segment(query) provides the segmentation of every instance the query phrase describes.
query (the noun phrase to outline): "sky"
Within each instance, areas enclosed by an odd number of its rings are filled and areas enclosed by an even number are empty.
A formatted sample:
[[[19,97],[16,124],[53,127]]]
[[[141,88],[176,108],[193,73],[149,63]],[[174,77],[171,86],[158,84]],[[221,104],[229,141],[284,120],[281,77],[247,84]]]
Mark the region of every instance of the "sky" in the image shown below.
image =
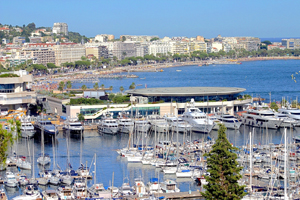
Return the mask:
[[[77,32],[88,37],[93,37],[99,34],[114,34],[116,39],[121,35],[157,35],[160,37],[168,36],[169,37],[180,36],[195,37],[199,35],[209,38],[215,37],[220,34],[222,36],[253,36],[262,38],[285,37],[299,37],[300,29],[299,22],[300,14],[299,10],[300,6],[300,1],[294,0],[208,0],[131,0],[54,0],[47,1],[42,0],[10,0],[1,2],[0,23],[22,26],[34,22],[38,28],[40,26],[52,27],[54,22],[64,22],[68,24],[69,31]]]

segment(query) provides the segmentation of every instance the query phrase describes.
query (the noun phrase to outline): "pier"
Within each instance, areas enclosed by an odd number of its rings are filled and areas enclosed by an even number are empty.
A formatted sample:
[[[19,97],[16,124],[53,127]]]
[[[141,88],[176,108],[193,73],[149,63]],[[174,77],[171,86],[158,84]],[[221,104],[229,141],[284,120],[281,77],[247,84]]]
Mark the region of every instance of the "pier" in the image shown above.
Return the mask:
[[[202,198],[202,194],[201,196],[200,191],[192,191],[188,192],[184,192],[166,193],[158,193],[153,195],[156,197],[164,197],[164,199],[179,199],[194,198],[198,198],[196,199]],[[143,199],[147,198],[151,195],[144,195],[139,197],[138,195],[129,195],[131,196],[127,196],[123,198],[127,200],[132,200]]]

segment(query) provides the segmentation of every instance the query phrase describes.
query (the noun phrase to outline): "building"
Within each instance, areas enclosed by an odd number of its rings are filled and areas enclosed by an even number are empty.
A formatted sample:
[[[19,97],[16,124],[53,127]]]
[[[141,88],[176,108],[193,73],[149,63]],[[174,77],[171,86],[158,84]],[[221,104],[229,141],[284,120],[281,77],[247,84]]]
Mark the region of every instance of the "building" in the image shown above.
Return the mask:
[[[45,67],[47,64],[48,63],[55,63],[55,52],[51,49],[53,48],[31,48],[27,50],[31,52],[31,57],[35,58],[36,60],[36,64],[43,64]]]
[[[282,50],[286,49],[286,47],[282,45],[281,46],[281,42],[279,45],[275,44],[271,44],[267,46],[268,51],[269,50],[278,49]]]
[[[12,73],[17,75],[20,77],[14,77],[0,78],[1,79],[0,88],[0,108],[2,112],[4,111],[11,110],[24,109],[28,108],[29,104],[35,104],[36,102],[36,93],[33,91],[31,91],[31,86],[33,82],[33,78],[31,74],[30,76],[26,70],[21,70],[19,71],[0,73],[3,74],[8,73]]]
[[[25,37],[20,37],[18,36],[13,38],[13,43],[16,44],[24,44],[26,40],[25,41]]]
[[[63,43],[61,44],[52,46],[55,53],[55,64],[56,66],[60,66],[62,63],[69,62],[74,62],[82,59],[81,58],[81,57],[86,55],[86,53],[85,46],[80,44],[70,43]]]
[[[68,27],[67,23],[54,23],[52,31],[52,33],[59,34],[69,35],[68,34]]]
[[[204,37],[202,36],[198,36],[197,35],[196,40],[201,42],[205,42]]]
[[[156,113],[162,116],[168,114],[180,115],[184,112],[187,105],[193,98],[196,107],[200,108],[203,112],[212,113],[223,111],[225,114],[226,112],[234,114],[234,112],[244,110],[247,104],[251,102],[251,99],[241,100],[237,98],[242,97],[242,93],[246,90],[242,88],[216,87],[173,87],[169,88],[151,88],[130,90],[125,92],[132,95],[130,99],[132,105],[124,104],[114,104],[109,107],[106,105],[68,105],[67,103],[58,105],[55,107],[63,107],[63,112],[57,114],[66,116],[75,117],[80,113],[84,115],[85,119],[88,121],[98,120],[102,118],[104,113],[108,110],[113,113],[113,117],[117,117],[119,112],[127,112],[134,116],[138,113],[144,116]]]
[[[107,59],[109,55],[108,52],[108,48],[105,46],[99,46],[97,47],[86,47],[86,55],[91,55],[91,54],[95,56],[98,59],[104,58]]]
[[[135,45],[134,43],[130,42],[114,42],[113,44],[113,48],[112,52],[113,56],[115,56],[119,59],[117,60],[121,60],[127,57],[129,57],[136,56]]]
[[[212,44],[212,48],[213,50],[211,51],[216,52],[220,52],[218,51],[223,50],[223,46],[221,42],[213,42]]]
[[[41,43],[42,41],[42,37],[29,37],[30,41],[30,43]]]
[[[282,46],[283,46],[287,49],[292,49],[292,50],[296,49],[300,49],[300,39],[295,39],[291,38],[289,39],[282,39]]]
[[[104,34],[100,34],[102,35],[96,35],[94,39],[95,42],[107,42],[111,40],[114,40],[114,35]]]
[[[136,56],[139,57],[137,56],[141,57],[145,57],[144,56],[149,54],[149,52],[148,43],[135,43]]]
[[[158,40],[153,42],[152,42],[149,44],[148,51],[151,56],[152,53],[155,57],[157,54],[158,53],[162,54],[167,55],[169,51],[171,54],[172,49],[171,44],[170,42],[165,42]]]

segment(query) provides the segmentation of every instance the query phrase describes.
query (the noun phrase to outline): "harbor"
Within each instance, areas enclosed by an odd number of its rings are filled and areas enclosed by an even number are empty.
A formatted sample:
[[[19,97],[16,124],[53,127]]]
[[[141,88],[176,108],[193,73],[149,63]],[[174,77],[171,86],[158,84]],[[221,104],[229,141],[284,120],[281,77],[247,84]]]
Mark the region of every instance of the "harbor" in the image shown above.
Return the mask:
[[[59,194],[67,190],[71,192],[74,198],[100,198],[92,195],[97,183],[107,198],[131,199],[199,199],[206,183],[205,176],[208,176],[205,153],[210,151],[218,136],[218,122],[227,126],[226,135],[230,143],[237,148],[237,161],[243,168],[241,172],[242,178],[238,183],[246,186],[247,193],[272,197],[283,194],[286,182],[290,187],[287,192],[295,199],[298,194],[299,162],[298,147],[300,128],[298,119],[286,116],[283,112],[294,105],[297,95],[292,88],[276,87],[271,94],[274,102],[282,109],[277,112],[269,108],[270,94],[263,91],[255,79],[249,88],[246,79],[234,84],[242,88],[230,87],[233,83],[216,77],[220,72],[230,70],[229,66],[221,66],[215,65],[205,67],[191,66],[170,68],[158,73],[135,72],[138,79],[137,85],[151,84],[152,88],[138,89],[126,91],[137,99],[139,95],[149,98],[147,102],[141,103],[137,101],[131,106],[128,101],[123,104],[97,105],[71,105],[65,109],[70,116],[77,112],[88,113],[83,121],[53,114],[36,116],[27,120],[34,125],[35,134],[29,131],[24,132],[30,138],[22,137],[8,151],[10,162],[4,171],[0,172],[2,183],[6,186],[7,172],[11,171],[18,181],[17,187],[4,186],[7,196],[11,199],[24,193],[24,181],[20,177],[38,181],[38,191],[45,192],[49,190]],[[229,87],[198,87],[181,78],[189,74],[189,80],[193,80],[194,74],[205,72],[215,70],[209,77],[203,79],[205,86],[214,77],[220,86],[227,83]],[[105,86],[104,91],[117,92],[121,84],[132,83],[133,78],[114,79],[98,78]],[[93,81],[84,80],[75,83],[69,91],[79,91],[80,85],[85,84],[92,86]],[[52,111],[64,104],[52,104],[56,99],[40,96],[49,102]],[[187,85],[191,84],[195,87],[155,87],[174,83]],[[251,70],[246,63],[245,71],[252,71],[260,65],[253,64]],[[167,72],[171,78],[169,82],[163,81]],[[196,123],[191,119],[194,117],[202,118]],[[49,164],[39,164],[46,161],[45,157],[50,159]],[[55,178],[44,178],[48,172]],[[56,124],[44,126],[49,122],[42,122],[41,119]],[[166,192],[167,186],[174,191]],[[113,90],[108,89],[108,85],[113,85]],[[288,168],[283,167],[286,159]],[[19,163],[18,158],[26,160]],[[256,77],[248,75],[250,80]],[[63,110],[56,110],[60,115]],[[234,72],[229,71],[225,77]],[[84,192],[79,193],[79,187]],[[284,78],[282,82],[289,82]],[[270,90],[269,86],[263,90]],[[190,100],[190,93],[194,95]],[[283,90],[287,93],[277,92]],[[151,186],[159,186],[155,189]]]

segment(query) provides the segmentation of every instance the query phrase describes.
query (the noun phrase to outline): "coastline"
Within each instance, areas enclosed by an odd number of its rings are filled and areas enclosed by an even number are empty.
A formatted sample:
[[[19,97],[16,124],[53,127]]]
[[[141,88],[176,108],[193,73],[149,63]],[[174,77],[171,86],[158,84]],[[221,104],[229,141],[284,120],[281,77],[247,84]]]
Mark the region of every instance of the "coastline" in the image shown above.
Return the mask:
[[[291,57],[291,56],[289,57],[282,56],[278,57],[259,57],[243,58],[238,58],[237,60],[240,62],[255,61],[260,61],[275,60],[300,60],[300,57],[294,57],[296,56]]]

